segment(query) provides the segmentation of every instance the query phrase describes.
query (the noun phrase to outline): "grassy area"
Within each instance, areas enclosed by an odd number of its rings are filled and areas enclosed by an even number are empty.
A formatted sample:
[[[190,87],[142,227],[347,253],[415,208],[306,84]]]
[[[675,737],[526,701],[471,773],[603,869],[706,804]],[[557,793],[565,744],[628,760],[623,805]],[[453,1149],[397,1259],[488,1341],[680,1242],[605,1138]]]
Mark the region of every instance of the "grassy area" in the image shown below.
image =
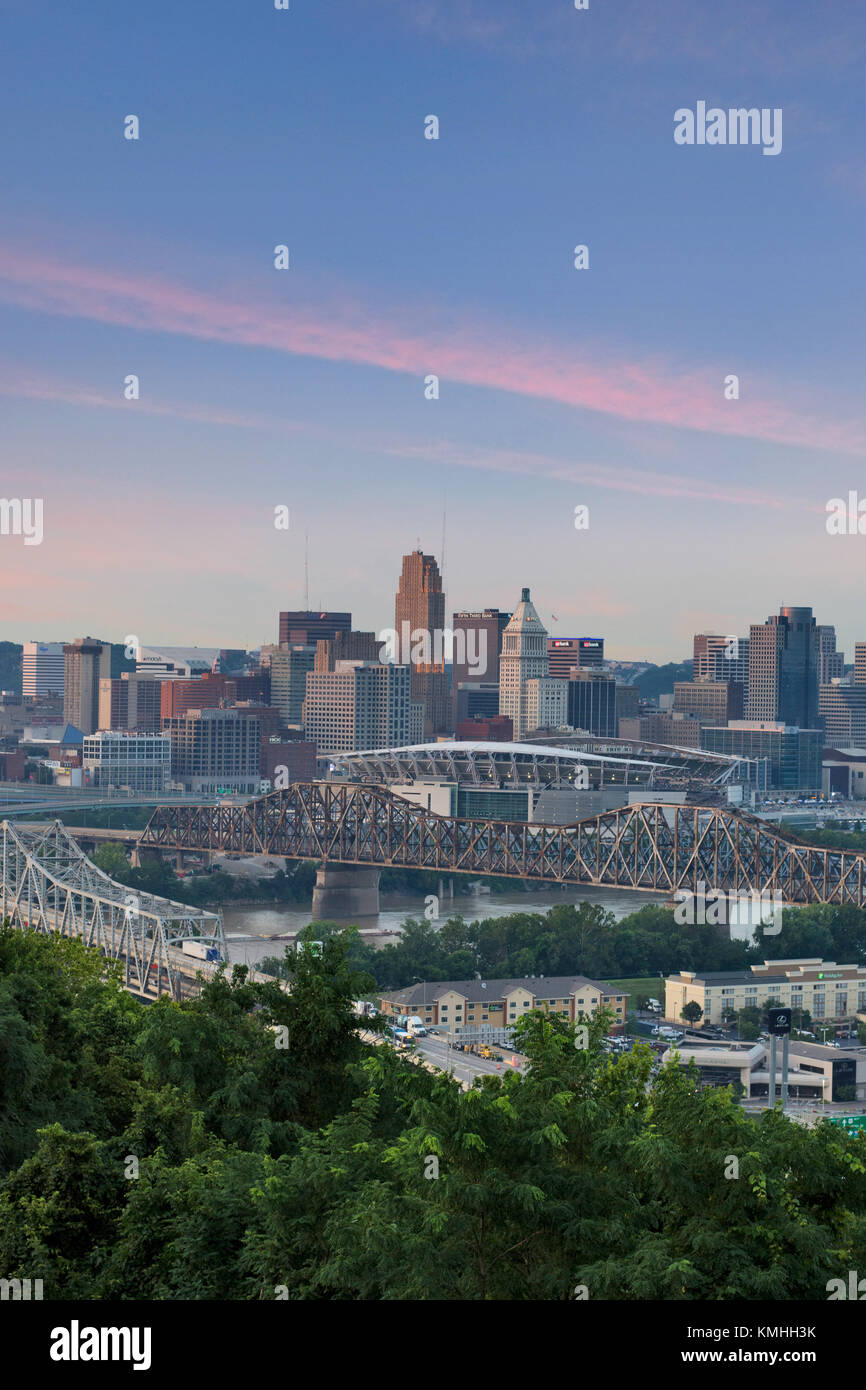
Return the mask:
[[[657,976],[642,978],[611,978],[605,982],[612,984],[623,992],[633,996],[640,994],[657,999],[663,1004],[663,993],[664,985],[662,980]],[[629,998],[629,1008],[635,1008],[634,998]]]

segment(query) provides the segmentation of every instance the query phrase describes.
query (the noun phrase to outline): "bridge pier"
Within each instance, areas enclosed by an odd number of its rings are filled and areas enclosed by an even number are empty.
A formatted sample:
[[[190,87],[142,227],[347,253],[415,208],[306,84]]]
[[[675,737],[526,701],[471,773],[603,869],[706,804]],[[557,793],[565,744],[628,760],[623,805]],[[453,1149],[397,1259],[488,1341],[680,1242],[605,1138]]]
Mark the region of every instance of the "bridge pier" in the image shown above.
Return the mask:
[[[380,870],[372,867],[330,863],[326,862],[317,871],[312,904],[312,920],[337,920],[376,916],[379,912],[379,888]]]

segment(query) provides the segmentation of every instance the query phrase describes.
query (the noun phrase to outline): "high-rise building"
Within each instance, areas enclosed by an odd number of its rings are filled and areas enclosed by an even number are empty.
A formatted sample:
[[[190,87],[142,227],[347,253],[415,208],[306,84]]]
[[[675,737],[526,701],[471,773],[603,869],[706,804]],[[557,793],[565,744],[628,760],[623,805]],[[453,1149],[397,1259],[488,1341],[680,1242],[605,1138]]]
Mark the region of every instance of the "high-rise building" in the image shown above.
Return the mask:
[[[819,668],[818,677],[819,685],[828,685],[844,676],[844,653],[837,651],[835,626],[829,625],[819,625],[817,629],[819,645]]]
[[[607,676],[603,669],[573,668],[572,678],[568,681],[567,722],[572,728],[585,731],[592,734],[616,737],[618,725],[618,688],[614,679]],[[638,706],[635,701],[635,714]]]
[[[686,714],[660,713],[643,714],[636,718],[623,716],[618,722],[619,738],[631,741],[654,743],[683,748],[700,748],[702,725],[696,718]]]
[[[732,719],[743,719],[743,687],[738,681],[704,681],[674,682],[673,711],[690,715],[714,726],[720,726]]]
[[[525,682],[525,697],[526,733],[531,733],[538,729],[557,729],[566,724],[568,713],[569,681],[546,676],[530,678]]]
[[[503,634],[503,644],[500,656],[500,693],[499,712],[512,719],[515,740],[520,741],[529,729],[529,712],[527,706],[527,681],[549,676],[549,666],[547,648],[547,633],[531,601],[529,588],[523,588],[521,598]]]
[[[550,677],[569,679],[572,668],[604,670],[604,639],[583,637],[571,638],[549,638],[547,644]]]
[[[233,709],[207,708],[187,711],[182,715],[164,720],[164,732],[170,736],[172,775],[190,792],[216,792],[223,788],[239,793],[252,794],[259,791],[260,783],[259,767],[261,738],[261,727],[258,719]]]
[[[65,669],[64,647],[62,643],[41,643],[33,641],[24,643],[22,654],[22,698],[26,700],[52,695],[62,695],[64,691]]]
[[[162,720],[182,717],[188,710],[199,710],[207,708],[219,708],[227,699],[228,677],[207,673],[198,677],[189,679],[168,679],[160,681],[161,695],[161,716]]]
[[[335,637],[318,639],[315,648],[314,670],[325,672],[334,670],[337,661],[354,660],[379,661],[381,644],[375,632],[350,631],[337,633]]]
[[[271,700],[279,710],[285,724],[301,726],[302,712],[306,691],[307,675],[314,670],[316,647],[311,644],[297,644],[291,643],[271,654],[270,668],[271,686]]]
[[[749,721],[772,721],[809,730],[819,728],[818,689],[819,644],[817,629],[811,607],[784,607],[763,624],[753,624],[750,630],[748,712]]]
[[[128,788],[136,792],[160,792],[166,789],[170,777],[171,755],[171,738],[166,734],[143,733],[112,730],[101,730],[83,737],[82,764],[85,782],[94,787]]]
[[[698,682],[733,682],[742,686],[744,709],[748,699],[749,659],[750,639],[736,636],[703,633],[693,636],[693,681]]]
[[[110,678],[112,674],[112,646],[90,637],[84,637],[63,646],[65,664],[64,677],[64,720],[86,734],[95,733],[99,722],[99,683],[101,678]]]
[[[319,612],[299,610],[291,610],[279,612],[279,644],[310,645],[314,647],[319,639],[332,639],[339,633],[348,633],[352,628],[351,612]]]
[[[862,686],[866,685],[866,642],[857,642],[855,645],[855,660],[854,683],[858,686]]]
[[[616,715],[618,732],[620,719],[629,718],[638,719],[640,711],[640,695],[639,688],[633,685],[616,683]]]
[[[454,636],[454,649],[452,661],[452,689],[456,691],[458,684],[464,682],[495,684],[499,681],[499,660],[503,634],[511,615],[494,608],[488,608],[483,610],[455,612],[452,617],[452,629]]]
[[[142,732],[158,732],[161,727],[161,680],[153,675],[140,675],[135,672],[125,672],[120,677],[99,679],[98,728],[102,730],[138,730]]]
[[[445,732],[454,725],[450,696],[450,681],[445,662],[444,635],[445,597],[438,565],[434,557],[418,550],[404,556],[395,602],[395,629],[400,647],[398,661],[410,663],[412,698],[422,703],[424,710],[424,735]],[[420,640],[422,660],[414,659]],[[423,660],[425,639],[429,660]],[[409,652],[405,650],[407,638],[411,644]]]
[[[303,708],[303,724],[306,736],[317,744],[320,754],[375,750],[404,746],[421,741],[423,726],[423,709],[421,703],[412,699],[410,667],[403,665],[358,661],[340,661],[333,672],[312,672],[307,676],[306,695]]]
[[[866,748],[866,687],[831,683],[819,686],[819,712],[824,722],[825,740],[826,745],[833,748]]]
[[[484,682],[460,682],[454,690],[455,726],[460,723],[477,718],[491,718],[499,713],[499,684]]]

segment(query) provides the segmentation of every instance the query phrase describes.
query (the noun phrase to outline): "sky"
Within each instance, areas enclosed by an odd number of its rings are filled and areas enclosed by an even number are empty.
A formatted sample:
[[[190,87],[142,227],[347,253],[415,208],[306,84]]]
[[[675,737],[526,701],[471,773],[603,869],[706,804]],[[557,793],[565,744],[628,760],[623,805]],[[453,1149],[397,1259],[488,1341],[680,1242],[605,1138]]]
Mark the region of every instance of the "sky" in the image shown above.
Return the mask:
[[[103,639],[252,648],[276,640],[278,610],[303,607],[307,535],[310,607],[351,610],[358,629],[390,628],[402,554],[419,546],[443,560],[448,609],[515,606],[525,585],[552,636],[603,635],[609,657],[665,662],[689,656],[694,631],[741,633],[785,605],[812,605],[819,623],[834,623],[849,660],[866,631],[862,600],[866,536],[827,534],[827,502],[866,489],[864,395],[866,148],[862,111],[866,10],[847,1],[591,0],[584,11],[563,0],[292,0],[287,12],[267,0],[82,0],[74,5],[0,0],[0,403],[3,499],[43,499],[42,543],[0,533],[0,641]],[[782,146],[675,144],[675,111],[706,107],[782,110]],[[275,269],[275,247],[289,247],[289,269]],[[127,116],[138,116],[139,139],[124,139]],[[575,246],[588,247],[588,267],[575,269]],[[138,377],[139,399],[124,398],[128,377]],[[588,527],[576,529],[575,507],[588,507]],[[424,393],[428,376],[439,377],[438,400]],[[288,529],[275,526],[276,508],[289,508]]]

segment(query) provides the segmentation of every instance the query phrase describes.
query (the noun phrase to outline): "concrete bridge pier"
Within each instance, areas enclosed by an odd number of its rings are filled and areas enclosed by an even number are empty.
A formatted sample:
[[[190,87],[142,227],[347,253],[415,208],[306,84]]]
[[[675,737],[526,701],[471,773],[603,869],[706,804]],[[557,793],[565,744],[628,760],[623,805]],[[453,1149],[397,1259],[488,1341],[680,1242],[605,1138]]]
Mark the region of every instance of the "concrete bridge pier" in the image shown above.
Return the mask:
[[[312,904],[312,920],[349,920],[354,921],[358,918],[378,916],[379,910],[379,890],[380,870],[372,867],[329,863],[325,862],[317,871]]]

